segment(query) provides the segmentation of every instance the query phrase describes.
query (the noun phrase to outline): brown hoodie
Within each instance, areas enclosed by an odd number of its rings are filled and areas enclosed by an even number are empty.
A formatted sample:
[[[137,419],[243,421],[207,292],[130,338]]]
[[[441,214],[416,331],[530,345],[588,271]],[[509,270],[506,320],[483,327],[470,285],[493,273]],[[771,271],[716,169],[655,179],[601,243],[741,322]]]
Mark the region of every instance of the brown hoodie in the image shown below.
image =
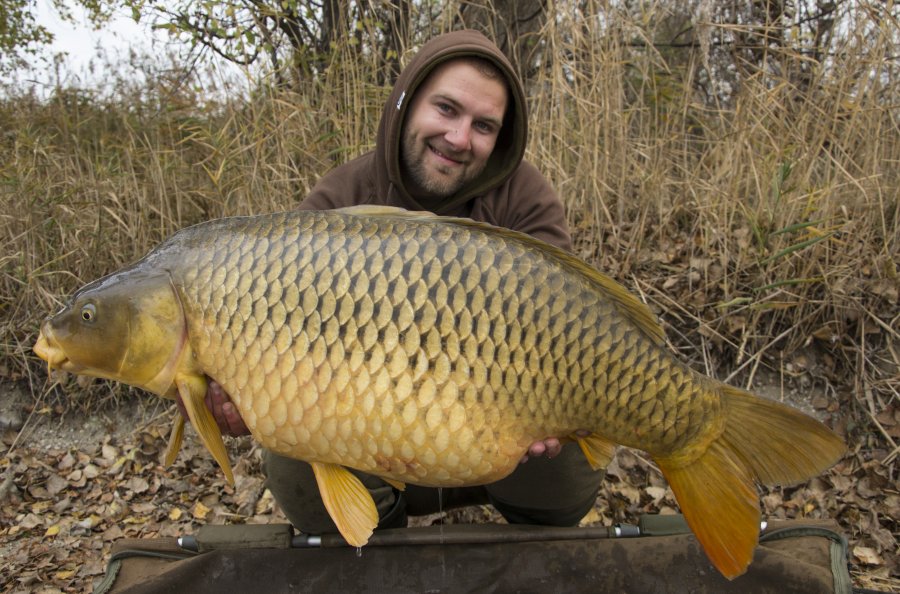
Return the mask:
[[[324,176],[300,205],[301,209],[329,209],[361,204],[378,204],[403,207],[412,210],[429,210],[441,215],[462,216],[523,232],[568,250],[571,244],[562,204],[552,187],[535,167],[523,160],[527,137],[527,110],[523,88],[510,63],[498,48],[483,35],[475,31],[465,30],[441,35],[426,43],[401,73],[383,110],[376,141],[376,149],[336,168]],[[410,195],[401,172],[401,129],[413,95],[436,66],[448,60],[465,56],[479,56],[493,61],[508,81],[511,100],[493,152],[483,173],[456,194],[429,209]]]

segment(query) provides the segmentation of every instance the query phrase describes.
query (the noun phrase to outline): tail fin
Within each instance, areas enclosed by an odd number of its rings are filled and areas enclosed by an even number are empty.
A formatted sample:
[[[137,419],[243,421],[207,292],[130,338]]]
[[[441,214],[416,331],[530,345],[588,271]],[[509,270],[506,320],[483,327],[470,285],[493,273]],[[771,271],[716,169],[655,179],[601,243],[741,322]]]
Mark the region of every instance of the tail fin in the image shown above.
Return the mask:
[[[673,490],[688,523],[711,561],[724,576],[731,579],[745,572],[752,559],[760,528],[759,499],[755,483],[772,484],[787,484],[799,482],[817,475],[833,465],[846,450],[843,441],[818,421],[790,407],[723,384],[719,389],[726,418],[724,432],[696,459],[686,464],[659,459],[658,463]]]

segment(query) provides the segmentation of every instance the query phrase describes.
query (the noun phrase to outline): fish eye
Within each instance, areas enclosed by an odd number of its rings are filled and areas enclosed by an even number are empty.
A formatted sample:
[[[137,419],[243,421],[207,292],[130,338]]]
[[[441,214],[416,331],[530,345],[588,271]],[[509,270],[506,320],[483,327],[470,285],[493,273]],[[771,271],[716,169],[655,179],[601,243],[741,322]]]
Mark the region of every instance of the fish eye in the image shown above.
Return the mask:
[[[88,303],[83,306],[81,310],[81,319],[86,322],[91,322],[95,319],[96,313],[96,308],[94,304]]]

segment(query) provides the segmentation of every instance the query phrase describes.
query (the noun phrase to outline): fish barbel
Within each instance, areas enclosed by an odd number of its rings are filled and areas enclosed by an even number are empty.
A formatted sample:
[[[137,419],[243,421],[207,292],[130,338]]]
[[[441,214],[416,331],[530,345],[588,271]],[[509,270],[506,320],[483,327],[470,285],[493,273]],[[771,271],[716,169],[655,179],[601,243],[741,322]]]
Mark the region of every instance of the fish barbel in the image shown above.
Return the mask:
[[[746,571],[758,539],[760,512],[756,484],[795,483],[821,473],[843,455],[844,443],[821,423],[791,408],[705,377],[674,359],[650,310],[614,281],[569,254],[526,235],[463,219],[450,219],[384,207],[356,207],[334,211],[302,211],[215,220],[180,231],[132,265],[81,288],[64,309],[44,322],[34,350],[53,368],[125,382],[167,398],[181,396],[193,426],[231,482],[232,472],[219,430],[204,401],[208,378],[214,378],[228,392],[252,434],[266,449],[311,463],[327,509],[348,543],[364,545],[379,519],[370,495],[347,467],[378,475],[394,485],[459,486],[491,483],[511,473],[531,442],[553,436],[576,440],[594,468],[607,465],[617,444],[647,451],[663,471],[689,524],[713,564],[729,579]],[[183,420],[178,418],[165,460],[171,464],[180,445]]]

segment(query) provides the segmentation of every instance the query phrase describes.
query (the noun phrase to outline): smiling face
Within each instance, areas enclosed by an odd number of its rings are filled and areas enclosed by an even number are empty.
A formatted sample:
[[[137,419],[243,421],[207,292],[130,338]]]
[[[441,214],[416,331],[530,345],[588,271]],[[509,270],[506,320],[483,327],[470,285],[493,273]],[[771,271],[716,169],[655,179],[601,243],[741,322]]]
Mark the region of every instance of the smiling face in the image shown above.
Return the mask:
[[[483,171],[495,146],[507,106],[508,94],[502,77],[484,72],[482,67],[470,60],[461,59],[450,61],[437,67],[414,95],[403,129],[401,151],[405,180],[410,193],[417,199],[432,199],[449,197],[473,180]]]

